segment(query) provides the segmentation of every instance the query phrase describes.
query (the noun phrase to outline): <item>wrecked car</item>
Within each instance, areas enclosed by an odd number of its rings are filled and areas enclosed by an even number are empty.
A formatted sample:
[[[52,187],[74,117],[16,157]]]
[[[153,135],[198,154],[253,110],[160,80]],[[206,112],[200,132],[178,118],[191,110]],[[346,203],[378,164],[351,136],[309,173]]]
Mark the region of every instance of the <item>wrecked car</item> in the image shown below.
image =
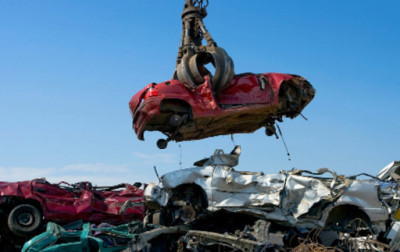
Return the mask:
[[[63,181],[57,184],[52,184],[44,179],[35,179],[30,181],[10,182],[0,182],[0,218],[2,229],[2,233],[9,233],[18,237],[29,237],[39,231],[45,222],[50,221],[61,223],[68,223],[77,220],[89,221],[93,223],[99,223],[104,221],[114,224],[119,224],[128,222],[137,219],[142,220],[145,210],[143,203],[143,190],[139,188],[141,184],[121,184],[114,186],[98,187],[92,186],[91,182],[80,182],[73,185]]]
[[[169,140],[177,141],[194,140],[220,135],[239,133],[248,133],[253,132],[261,127],[265,127],[267,136],[276,135],[274,124],[276,120],[282,121],[282,117],[295,118],[314,97],[315,91],[311,84],[305,79],[296,75],[273,73],[257,74],[247,73],[234,76],[233,80],[223,89],[216,94],[212,88],[209,76],[205,76],[203,84],[197,86],[193,89],[189,89],[178,80],[171,80],[157,84],[153,83],[148,85],[132,97],[129,104],[130,110],[133,120],[133,127],[139,140],[144,140],[144,131],[159,131],[166,135],[167,139],[158,139],[157,146],[162,149],[166,147]]]
[[[238,145],[231,154],[226,154],[221,150],[217,150],[211,157],[196,162],[194,168],[183,169],[165,174],[160,179],[160,185],[150,184],[145,190],[146,203],[150,209],[154,209],[153,214],[146,217],[150,221],[170,225],[200,221],[206,216],[216,214],[222,211],[227,213],[242,214],[273,223],[274,225],[266,227],[271,233],[284,231],[291,227],[301,230],[319,230],[319,242],[329,246],[355,233],[365,233],[381,238],[393,246],[398,243],[400,238],[398,234],[400,215],[400,193],[398,180],[393,181],[400,173],[400,162],[395,162],[388,166],[387,171],[380,174],[381,178],[370,176],[370,179],[362,180],[358,179],[360,175],[347,177],[338,175],[326,168],[322,168],[315,173],[305,170],[296,170],[284,171],[274,174],[236,171],[233,167],[237,165],[241,150]]]
[[[62,251],[88,251],[111,252],[122,251],[128,248],[129,243],[134,237],[136,235],[130,232],[140,225],[140,222],[136,222],[117,226],[108,225],[103,223],[97,226],[89,223],[81,223],[83,222],[72,223],[62,226],[52,222],[48,222],[46,231],[34,237],[25,243],[22,249],[22,252],[37,252],[41,251],[45,252]]]

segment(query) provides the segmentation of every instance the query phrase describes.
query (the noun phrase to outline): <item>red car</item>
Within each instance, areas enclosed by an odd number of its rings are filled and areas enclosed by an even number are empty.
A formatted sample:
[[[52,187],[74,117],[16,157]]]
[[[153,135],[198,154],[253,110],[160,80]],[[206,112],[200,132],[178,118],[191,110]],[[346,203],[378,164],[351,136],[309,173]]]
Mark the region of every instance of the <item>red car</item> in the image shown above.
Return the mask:
[[[78,220],[88,221],[94,223],[107,222],[113,224],[125,223],[137,219],[143,219],[145,210],[143,203],[143,190],[139,189],[140,183],[135,185],[124,184],[108,187],[92,187],[91,182],[81,182],[72,185],[62,181],[58,184],[52,184],[44,179],[36,179],[31,181],[11,182],[0,182],[0,222],[3,229],[2,233],[10,231],[14,234],[21,237],[26,237],[30,236],[40,229],[45,221],[51,221],[59,223],[67,223]]]
[[[139,140],[144,140],[144,131],[160,131],[169,137],[165,140],[161,139],[157,142],[158,148],[165,148],[170,140],[179,141],[201,139],[219,135],[239,133],[249,133],[265,126],[267,135],[275,135],[275,120],[281,121],[283,116],[293,118],[300,114],[303,109],[314,97],[315,90],[307,80],[297,75],[274,73],[257,74],[247,73],[235,76],[229,85],[216,93],[213,90],[208,76],[204,76],[205,82],[191,90],[178,80],[171,80],[157,84],[153,83],[148,85],[132,97],[129,104],[133,120],[133,127]]]

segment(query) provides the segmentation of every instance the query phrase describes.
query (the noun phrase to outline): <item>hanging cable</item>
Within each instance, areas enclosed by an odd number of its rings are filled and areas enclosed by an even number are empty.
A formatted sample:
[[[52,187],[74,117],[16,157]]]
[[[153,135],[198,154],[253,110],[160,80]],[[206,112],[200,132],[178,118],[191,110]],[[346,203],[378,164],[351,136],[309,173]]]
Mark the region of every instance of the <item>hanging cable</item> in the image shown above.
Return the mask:
[[[178,144],[179,149],[180,151],[179,164],[181,169],[183,169],[182,162],[182,151],[181,144]]]
[[[237,146],[236,145],[234,138],[234,136],[235,135],[231,134],[231,140],[233,144],[233,147]]]
[[[308,119],[309,118],[305,117],[301,112],[300,115],[304,120],[308,121]]]
[[[288,158],[288,161],[291,161],[291,157],[287,147],[286,142],[284,138],[281,130],[278,124],[276,124],[276,126],[278,130],[280,136],[281,136],[284,146],[285,147]]]

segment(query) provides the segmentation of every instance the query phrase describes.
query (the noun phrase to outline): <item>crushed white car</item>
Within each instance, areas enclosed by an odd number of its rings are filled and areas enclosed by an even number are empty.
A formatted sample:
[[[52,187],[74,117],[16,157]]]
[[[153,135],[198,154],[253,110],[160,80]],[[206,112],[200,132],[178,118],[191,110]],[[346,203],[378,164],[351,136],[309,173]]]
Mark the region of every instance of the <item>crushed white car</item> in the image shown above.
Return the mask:
[[[241,150],[239,145],[230,154],[226,154],[221,150],[217,150],[211,157],[196,162],[193,168],[183,169],[168,173],[161,177],[159,185],[152,183],[147,186],[144,193],[147,205],[156,213],[154,219],[160,220],[160,214],[167,208],[169,215],[162,224],[170,225],[178,222],[183,223],[191,223],[202,218],[207,215],[222,211],[245,214],[275,223],[279,226],[311,230],[322,230],[320,237],[324,245],[330,245],[343,237],[352,233],[364,233],[383,240],[393,248],[397,248],[399,242],[400,212],[399,208],[400,196],[399,184],[400,172],[400,162],[393,162],[383,169],[377,177],[366,174],[361,174],[349,177],[341,176],[326,168],[319,169],[316,173],[305,170],[299,170],[281,171],[275,174],[236,171],[233,167],[237,165]],[[368,176],[368,179],[360,180],[359,176]]]

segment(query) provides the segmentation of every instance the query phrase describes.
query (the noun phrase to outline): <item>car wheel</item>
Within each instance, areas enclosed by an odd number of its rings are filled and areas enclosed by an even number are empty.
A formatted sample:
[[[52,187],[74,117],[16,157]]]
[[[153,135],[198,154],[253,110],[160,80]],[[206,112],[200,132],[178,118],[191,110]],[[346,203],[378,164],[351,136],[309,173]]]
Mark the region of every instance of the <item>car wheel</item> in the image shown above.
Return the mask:
[[[174,127],[178,127],[182,125],[183,120],[181,116],[177,114],[172,114],[169,120],[169,122],[170,126]]]
[[[178,187],[173,190],[173,195],[170,200],[168,204],[172,209],[170,217],[173,223],[191,223],[196,220],[198,220],[206,216],[207,212],[207,203],[205,198],[204,200],[202,189],[198,187],[194,186],[186,185]]]
[[[157,147],[160,149],[165,149],[167,147],[168,143],[168,141],[164,139],[159,139],[157,142]]]
[[[335,231],[337,235],[334,235],[334,232],[328,234],[330,237],[320,237],[320,238],[324,245],[331,246],[346,247],[354,245],[356,243],[357,237],[367,237],[374,233],[371,227],[371,223],[369,217],[362,211],[355,207],[346,205],[334,208],[330,213],[325,225],[324,231]]]
[[[31,235],[37,231],[41,225],[42,221],[42,215],[40,211],[35,207],[29,204],[23,204],[15,207],[10,213],[8,217],[8,226],[11,232],[18,236],[26,237]]]
[[[267,136],[273,136],[275,133],[276,132],[271,129],[272,128],[266,127],[265,131]]]

